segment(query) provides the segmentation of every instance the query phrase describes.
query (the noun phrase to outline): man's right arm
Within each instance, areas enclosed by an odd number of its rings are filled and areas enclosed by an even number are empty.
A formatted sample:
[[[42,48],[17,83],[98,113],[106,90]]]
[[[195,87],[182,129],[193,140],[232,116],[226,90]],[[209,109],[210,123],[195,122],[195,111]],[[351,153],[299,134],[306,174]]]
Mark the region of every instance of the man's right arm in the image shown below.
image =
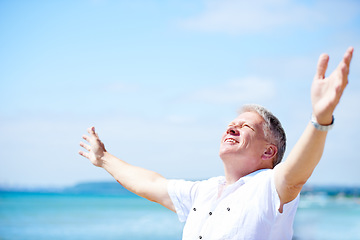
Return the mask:
[[[168,180],[159,174],[155,172],[129,164],[107,152],[103,144],[95,131],[94,127],[87,129],[90,136],[84,135],[83,137],[89,144],[81,142],[80,145],[89,152],[79,151],[79,154],[87,158],[96,166],[103,168],[108,172],[123,186],[130,191],[138,195],[151,201],[156,202],[175,212],[175,208],[169,195],[167,190]]]

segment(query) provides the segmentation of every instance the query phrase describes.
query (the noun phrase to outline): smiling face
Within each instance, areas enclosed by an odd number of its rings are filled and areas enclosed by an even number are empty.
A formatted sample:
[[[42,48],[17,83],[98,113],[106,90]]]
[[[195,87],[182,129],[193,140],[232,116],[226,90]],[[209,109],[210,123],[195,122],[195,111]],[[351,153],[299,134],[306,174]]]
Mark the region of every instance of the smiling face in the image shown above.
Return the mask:
[[[263,155],[269,144],[266,141],[263,128],[264,119],[256,113],[252,112],[245,112],[241,114],[229,124],[221,139],[220,152],[220,156],[226,166],[250,173],[251,172],[265,167],[264,166]]]

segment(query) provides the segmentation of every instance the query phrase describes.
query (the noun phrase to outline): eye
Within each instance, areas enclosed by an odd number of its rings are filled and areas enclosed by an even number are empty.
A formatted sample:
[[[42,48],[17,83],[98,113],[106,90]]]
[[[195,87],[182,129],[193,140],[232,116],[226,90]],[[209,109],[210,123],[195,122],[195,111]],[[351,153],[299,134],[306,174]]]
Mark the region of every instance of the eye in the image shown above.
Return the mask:
[[[255,131],[254,128],[249,125],[245,123],[241,126],[243,127],[246,127],[251,129],[251,130]]]

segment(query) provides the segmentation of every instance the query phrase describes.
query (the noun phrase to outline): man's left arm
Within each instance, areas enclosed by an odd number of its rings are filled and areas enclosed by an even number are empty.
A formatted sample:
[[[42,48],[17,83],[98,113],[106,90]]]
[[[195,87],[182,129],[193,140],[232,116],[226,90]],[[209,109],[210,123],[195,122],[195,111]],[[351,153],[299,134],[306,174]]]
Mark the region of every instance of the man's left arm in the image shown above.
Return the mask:
[[[310,121],[304,132],[290,153],[285,162],[282,163],[275,167],[275,185],[282,204],[292,201],[300,192],[303,186],[309,178],[320,160],[324,149],[327,131],[322,131],[316,128]],[[333,120],[333,113],[337,105],[348,82],[348,78],[349,68],[353,52],[353,48],[349,46],[342,60],[334,71],[330,75],[329,77],[325,78],[325,74],[329,59],[328,54],[322,54],[319,59],[317,67],[317,71],[312,84],[311,91],[312,108],[315,121],[319,124],[324,126],[332,124]]]

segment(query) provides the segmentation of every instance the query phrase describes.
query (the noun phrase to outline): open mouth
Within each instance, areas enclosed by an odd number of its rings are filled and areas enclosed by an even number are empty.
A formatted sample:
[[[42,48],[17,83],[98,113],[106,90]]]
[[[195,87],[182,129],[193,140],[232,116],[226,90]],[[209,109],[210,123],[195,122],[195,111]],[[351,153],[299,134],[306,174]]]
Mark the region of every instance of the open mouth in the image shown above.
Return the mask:
[[[224,142],[225,142],[233,144],[240,143],[238,141],[232,138],[225,138]]]

